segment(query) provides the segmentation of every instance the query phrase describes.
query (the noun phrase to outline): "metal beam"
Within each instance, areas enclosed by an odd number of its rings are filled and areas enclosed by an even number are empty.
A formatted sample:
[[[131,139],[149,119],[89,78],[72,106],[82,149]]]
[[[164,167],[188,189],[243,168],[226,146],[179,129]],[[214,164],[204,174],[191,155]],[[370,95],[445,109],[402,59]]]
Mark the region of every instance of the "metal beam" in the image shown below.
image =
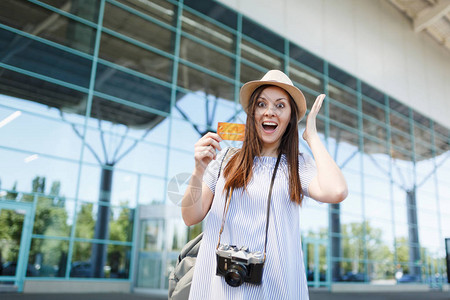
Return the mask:
[[[438,20],[446,15],[450,10],[450,0],[440,0],[438,4],[432,7],[426,9],[420,12],[416,18],[414,18],[414,31],[417,33],[421,31],[434,23]]]

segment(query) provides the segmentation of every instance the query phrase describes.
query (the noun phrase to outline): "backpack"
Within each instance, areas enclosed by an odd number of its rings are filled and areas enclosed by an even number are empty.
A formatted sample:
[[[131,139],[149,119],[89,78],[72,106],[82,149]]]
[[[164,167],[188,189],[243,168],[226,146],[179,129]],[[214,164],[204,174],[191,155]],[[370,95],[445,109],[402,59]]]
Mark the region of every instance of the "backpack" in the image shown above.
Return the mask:
[[[190,289],[193,277],[195,264],[203,236],[203,232],[187,243],[182,249],[180,253],[175,267],[169,276],[168,300],[185,300],[189,298]],[[230,147],[226,151],[219,168],[218,177],[219,179],[223,163],[229,152],[236,153],[238,149]]]
[[[189,299],[190,289],[194,271],[194,267],[197,256],[200,246],[203,235],[203,232],[195,238],[188,242],[182,249],[178,258],[176,266],[171,274],[170,273],[169,280],[168,299],[173,300]]]

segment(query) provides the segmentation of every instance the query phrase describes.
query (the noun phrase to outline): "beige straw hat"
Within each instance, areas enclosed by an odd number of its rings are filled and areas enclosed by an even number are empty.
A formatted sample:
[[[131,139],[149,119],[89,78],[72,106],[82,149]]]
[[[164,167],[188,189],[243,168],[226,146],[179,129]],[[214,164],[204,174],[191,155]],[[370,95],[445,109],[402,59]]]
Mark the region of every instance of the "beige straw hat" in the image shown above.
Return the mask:
[[[259,80],[252,81],[245,83],[242,87],[240,91],[240,101],[244,110],[248,115],[249,104],[250,98],[253,92],[259,87],[263,85],[272,85],[277,86],[283,89],[290,94],[297,106],[298,110],[297,115],[299,123],[306,113],[306,101],[304,96],[302,92],[296,87],[293,84],[289,77],[281,71],[277,70],[270,70]]]

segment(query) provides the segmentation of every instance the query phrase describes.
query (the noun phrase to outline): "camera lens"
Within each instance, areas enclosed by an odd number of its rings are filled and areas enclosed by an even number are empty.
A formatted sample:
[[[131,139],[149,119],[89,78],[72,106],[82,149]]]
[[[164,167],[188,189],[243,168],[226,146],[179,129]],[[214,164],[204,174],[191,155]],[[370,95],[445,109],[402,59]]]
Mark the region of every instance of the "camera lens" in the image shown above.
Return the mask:
[[[225,280],[227,284],[233,287],[237,287],[241,285],[244,281],[245,276],[247,271],[245,266],[236,264],[232,264],[228,269],[225,275]]]

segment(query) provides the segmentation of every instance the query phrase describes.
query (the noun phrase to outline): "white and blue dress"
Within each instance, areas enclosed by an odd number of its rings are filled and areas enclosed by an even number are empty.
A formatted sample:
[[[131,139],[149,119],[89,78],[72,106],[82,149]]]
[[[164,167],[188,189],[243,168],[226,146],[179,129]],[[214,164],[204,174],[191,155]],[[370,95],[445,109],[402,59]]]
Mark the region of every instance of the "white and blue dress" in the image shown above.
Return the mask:
[[[299,206],[291,201],[289,190],[289,176],[286,156],[282,155],[273,187],[268,232],[267,249],[262,281],[260,285],[245,283],[238,287],[231,287],[225,282],[224,277],[216,275],[216,256],[215,252],[218,241],[226,197],[223,191],[225,181],[222,172],[218,178],[220,164],[227,149],[223,149],[218,155],[216,159],[209,164],[205,172],[203,180],[214,194],[213,202],[204,224],[204,234],[197,258],[189,300],[209,300],[231,299],[235,300],[276,299],[288,299],[305,300],[309,298],[306,276],[304,267],[299,224]],[[248,246],[249,251],[264,251],[267,199],[271,180],[277,157],[255,157],[252,177],[245,191],[242,187],[233,192],[221,240],[222,244],[241,246]],[[315,164],[311,156],[299,153],[299,172],[304,195],[308,197],[308,186],[316,172]],[[228,155],[222,170],[231,156]]]

